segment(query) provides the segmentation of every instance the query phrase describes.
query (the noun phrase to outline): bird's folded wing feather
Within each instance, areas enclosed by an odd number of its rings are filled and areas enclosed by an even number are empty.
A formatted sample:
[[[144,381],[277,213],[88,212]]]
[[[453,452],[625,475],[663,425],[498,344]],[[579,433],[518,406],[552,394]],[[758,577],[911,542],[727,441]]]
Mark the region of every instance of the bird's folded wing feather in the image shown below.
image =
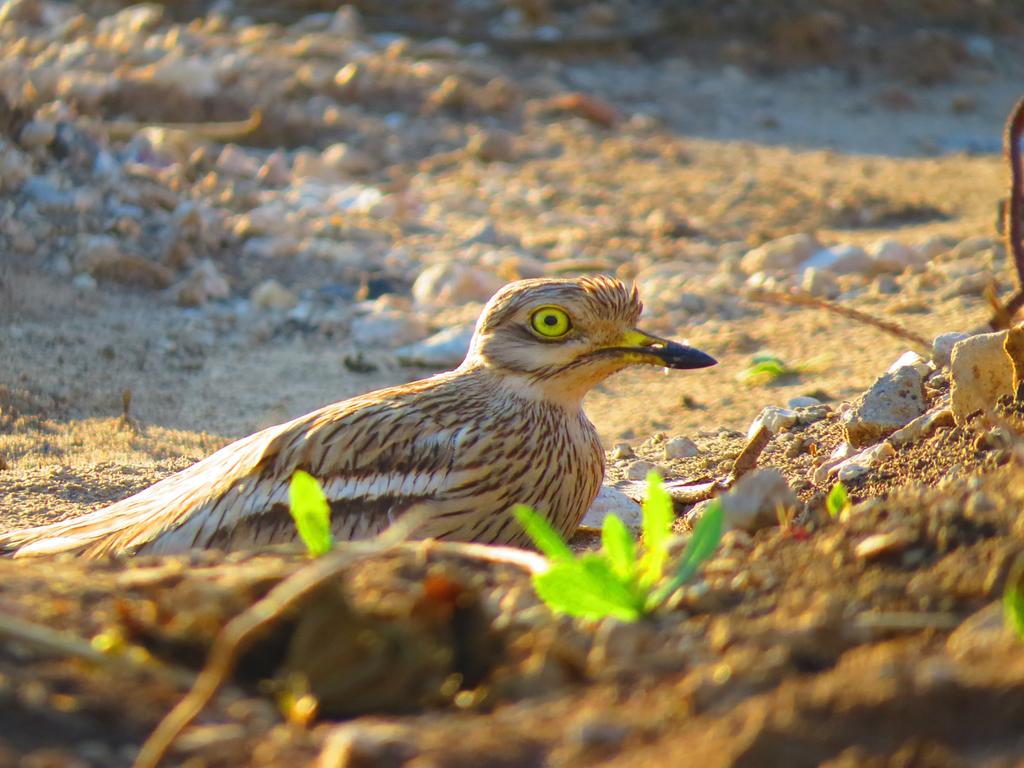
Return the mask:
[[[75,519],[0,535],[0,551],[15,552],[17,556],[73,551],[92,556],[115,552],[180,552],[196,547],[236,548],[293,539],[296,533],[288,512],[288,486],[294,470],[305,469],[320,480],[332,509],[332,527],[338,539],[361,538],[376,534],[411,506],[441,498],[461,474],[455,462],[466,433],[410,409],[407,398],[378,399],[369,403],[359,398],[330,405],[287,423],[259,432],[230,444],[196,464],[124,500]]]

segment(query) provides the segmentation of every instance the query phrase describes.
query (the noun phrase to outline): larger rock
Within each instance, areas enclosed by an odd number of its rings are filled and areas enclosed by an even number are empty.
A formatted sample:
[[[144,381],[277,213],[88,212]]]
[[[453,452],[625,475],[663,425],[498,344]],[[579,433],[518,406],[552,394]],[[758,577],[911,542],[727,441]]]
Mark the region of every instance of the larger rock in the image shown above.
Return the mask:
[[[819,250],[800,264],[801,271],[814,270],[822,270],[836,275],[845,274],[867,274],[873,272],[874,266],[873,260],[864,249],[855,245],[841,244]]]
[[[419,304],[441,306],[488,300],[504,283],[503,279],[488,271],[472,266],[455,262],[446,262],[429,265],[419,274],[412,287],[412,295]]]
[[[74,262],[75,271],[87,273],[98,280],[107,280],[130,286],[158,289],[167,287],[172,282],[173,274],[167,267],[134,254],[124,252],[116,239],[105,235],[81,235],[78,240],[78,247]]]
[[[922,262],[917,252],[896,240],[886,238],[874,242],[869,247],[867,251],[872,261],[875,273],[886,273],[899,274],[906,268]]]
[[[362,348],[392,348],[409,344],[415,340],[423,338],[427,332],[426,323],[416,315],[398,310],[380,310],[370,314],[354,318],[351,323],[351,335],[354,342]]]
[[[956,424],[963,424],[972,412],[994,408],[997,397],[1013,392],[1013,368],[1012,363],[1004,348],[1007,331],[975,335],[954,344],[951,359],[951,406]]]
[[[474,329],[473,325],[446,328],[421,341],[399,348],[396,352],[397,359],[404,365],[432,368],[453,368],[461,364],[468,352]]]
[[[936,365],[940,367],[944,367],[950,365],[951,358],[953,347],[961,341],[970,337],[971,333],[954,331],[941,334],[934,338],[932,344],[932,358]]]
[[[780,471],[774,468],[753,470],[740,479],[731,490],[720,497],[722,506],[724,529],[738,528],[751,532],[778,524],[780,517],[785,518],[799,507],[799,501]]]
[[[923,380],[920,372],[911,366],[905,366],[880,376],[870,388],[857,399],[843,417],[843,423],[848,442],[857,447],[868,446],[889,435],[925,412],[926,405],[923,390]]]
[[[642,521],[641,505],[629,497],[620,489],[607,485],[602,485],[597,496],[580,523],[581,527],[594,528],[601,528],[606,517],[610,515],[618,517],[631,529],[640,529]]]
[[[795,234],[770,241],[750,251],[742,257],[740,264],[742,271],[749,275],[764,271],[772,272],[779,271],[791,272],[808,259],[818,250],[820,244],[809,234]]]

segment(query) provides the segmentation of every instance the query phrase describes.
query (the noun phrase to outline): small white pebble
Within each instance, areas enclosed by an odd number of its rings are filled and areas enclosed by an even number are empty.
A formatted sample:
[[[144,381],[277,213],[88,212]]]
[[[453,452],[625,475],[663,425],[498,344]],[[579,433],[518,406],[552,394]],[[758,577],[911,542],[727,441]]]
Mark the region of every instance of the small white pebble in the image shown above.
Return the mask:
[[[632,462],[627,468],[626,475],[628,479],[637,481],[645,479],[650,471],[658,469],[655,465],[647,461],[640,460]]]
[[[622,460],[636,457],[635,456],[635,452],[628,442],[620,442],[615,444],[611,452],[611,458],[614,460]]]
[[[696,457],[699,453],[699,447],[689,438],[680,436],[673,438],[665,443],[664,452],[666,459],[675,459]]]

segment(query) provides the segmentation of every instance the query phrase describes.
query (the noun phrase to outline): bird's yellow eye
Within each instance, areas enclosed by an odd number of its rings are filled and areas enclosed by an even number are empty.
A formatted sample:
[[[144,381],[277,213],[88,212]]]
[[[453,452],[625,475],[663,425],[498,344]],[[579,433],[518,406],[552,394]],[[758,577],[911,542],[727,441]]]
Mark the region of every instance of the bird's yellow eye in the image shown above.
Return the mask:
[[[535,310],[531,316],[531,326],[534,331],[541,336],[554,339],[564,336],[571,330],[572,324],[568,315],[563,309],[553,306],[546,306]]]

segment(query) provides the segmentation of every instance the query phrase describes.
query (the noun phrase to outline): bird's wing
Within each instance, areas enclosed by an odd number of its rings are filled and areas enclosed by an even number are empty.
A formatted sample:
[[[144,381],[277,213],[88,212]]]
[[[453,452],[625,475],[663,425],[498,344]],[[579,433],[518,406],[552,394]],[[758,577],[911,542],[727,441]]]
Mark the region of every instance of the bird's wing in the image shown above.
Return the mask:
[[[196,547],[236,548],[293,539],[296,533],[288,511],[288,486],[294,470],[304,469],[319,479],[332,508],[332,528],[339,539],[363,538],[377,533],[410,507],[437,499],[461,477],[455,461],[466,438],[466,429],[449,426],[417,409],[408,396],[376,394],[372,399],[358,398],[330,405],[287,423],[258,432],[226,446],[200,462],[124,500],[75,519],[0,535],[0,551],[15,551],[17,556],[50,554],[71,551],[93,556],[116,552],[180,552]]]

